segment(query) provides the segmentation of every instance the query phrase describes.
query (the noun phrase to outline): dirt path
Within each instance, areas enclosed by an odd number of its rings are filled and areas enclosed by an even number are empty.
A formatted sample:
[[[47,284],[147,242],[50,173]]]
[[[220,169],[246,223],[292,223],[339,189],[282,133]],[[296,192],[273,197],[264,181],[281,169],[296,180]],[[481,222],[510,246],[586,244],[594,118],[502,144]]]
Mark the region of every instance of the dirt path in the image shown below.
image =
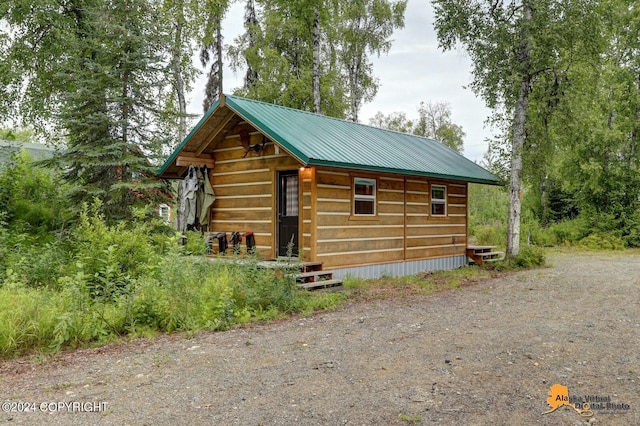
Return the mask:
[[[340,310],[311,317],[219,333],[206,333],[190,338],[171,336],[107,348],[66,353],[43,365],[28,361],[0,363],[0,399],[4,407],[17,409],[18,401],[34,403],[30,412],[0,412],[0,423],[74,425],[96,424],[131,425],[398,425],[414,423],[472,425],[585,425],[640,425],[640,253],[626,254],[561,254],[551,257],[554,267],[518,273],[462,289],[407,299],[352,304]],[[571,398],[593,396],[617,405],[617,414],[595,408],[593,417],[581,417],[576,410],[565,405],[546,415],[549,388],[555,384],[567,385]],[[102,412],[78,412],[96,407]],[[77,403],[70,406],[56,404],[63,401]]]

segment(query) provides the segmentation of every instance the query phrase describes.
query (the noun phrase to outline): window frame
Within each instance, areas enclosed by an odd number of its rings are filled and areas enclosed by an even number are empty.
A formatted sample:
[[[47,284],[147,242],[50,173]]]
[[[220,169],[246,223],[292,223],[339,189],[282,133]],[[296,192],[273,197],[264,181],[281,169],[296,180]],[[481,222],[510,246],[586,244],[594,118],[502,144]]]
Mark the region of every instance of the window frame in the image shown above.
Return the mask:
[[[358,218],[375,218],[378,214],[378,210],[377,206],[378,200],[377,193],[378,189],[377,178],[367,177],[353,176],[352,195],[352,216]],[[369,201],[373,203],[373,213],[356,213],[356,201]],[[373,189],[372,194],[357,194],[356,189],[356,181],[363,181],[369,184],[372,184]]]
[[[447,186],[442,184],[431,184],[430,189],[430,216],[437,217],[447,217]],[[444,198],[434,198],[434,189],[440,189],[444,191]],[[444,213],[440,214],[434,213],[434,209],[436,205],[440,205],[444,206]]]
[[[158,207],[158,214],[160,218],[165,222],[163,223],[169,223],[171,220],[171,206],[165,203],[161,203]],[[164,209],[167,212],[166,217],[162,214]]]

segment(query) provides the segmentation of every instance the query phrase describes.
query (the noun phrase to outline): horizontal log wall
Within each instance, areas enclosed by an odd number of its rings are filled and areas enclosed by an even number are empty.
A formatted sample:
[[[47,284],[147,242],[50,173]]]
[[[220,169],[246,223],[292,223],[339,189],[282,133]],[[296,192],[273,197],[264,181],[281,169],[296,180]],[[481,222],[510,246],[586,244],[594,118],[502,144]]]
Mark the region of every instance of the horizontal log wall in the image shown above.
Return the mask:
[[[209,229],[213,232],[254,232],[257,248],[261,257],[268,258],[275,257],[275,245],[276,171],[281,170],[294,170],[300,166],[297,161],[270,142],[266,143],[263,150],[259,153],[253,150],[246,151],[241,145],[239,134],[241,129],[246,130],[246,125],[240,124],[214,149],[215,168],[210,172],[210,178],[216,197],[211,210],[211,220]],[[250,142],[252,146],[261,144],[264,137],[256,132],[251,132]]]
[[[320,168],[315,171],[316,193],[316,244],[315,259],[324,262],[325,267],[335,267],[404,261],[452,256],[464,254],[467,240],[467,184],[423,178],[406,178],[393,175],[377,175],[333,169]],[[354,177],[377,178],[377,215],[373,217],[357,217],[352,214],[353,204],[352,182]],[[443,217],[432,216],[430,208],[430,193],[432,184],[443,185],[447,187],[447,215]]]
[[[407,248],[406,259],[412,260],[448,256],[460,255],[465,253],[467,238],[466,191],[466,184],[455,183],[438,180],[430,180],[426,178],[407,178],[407,213],[406,217],[407,239]],[[446,208],[447,215],[443,217],[431,215],[430,197],[431,185],[444,185],[447,191]]]

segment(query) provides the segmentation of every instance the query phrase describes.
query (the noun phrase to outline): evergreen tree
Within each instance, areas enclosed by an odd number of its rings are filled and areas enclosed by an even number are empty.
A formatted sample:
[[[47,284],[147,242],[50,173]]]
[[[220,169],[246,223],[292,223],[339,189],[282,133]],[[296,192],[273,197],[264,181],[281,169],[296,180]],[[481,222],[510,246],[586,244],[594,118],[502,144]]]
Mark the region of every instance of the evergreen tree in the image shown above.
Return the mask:
[[[65,137],[65,148],[56,159],[72,186],[71,197],[79,207],[81,201],[90,201],[95,197],[103,198],[104,213],[112,220],[128,217],[131,204],[153,199],[161,185],[151,178],[155,172],[154,159],[167,139],[158,125],[167,115],[165,100],[169,98],[168,71],[165,60],[167,40],[155,24],[156,4],[147,0],[71,0],[55,6],[47,2],[31,3],[28,7],[21,1],[13,0],[3,4],[3,15],[14,34],[7,46],[5,59],[12,60],[17,74],[23,73],[21,78],[15,77],[13,86],[8,87],[24,118],[44,126],[49,125]],[[23,83],[26,88],[23,92],[15,92]]]
[[[200,59],[204,68],[211,62],[211,65],[207,73],[207,81],[205,85],[205,96],[203,102],[203,109],[205,113],[219,97],[223,90],[223,51],[222,20],[228,7],[228,2],[225,0],[208,0],[205,4],[205,12],[207,17],[204,24],[203,46],[200,52]]]

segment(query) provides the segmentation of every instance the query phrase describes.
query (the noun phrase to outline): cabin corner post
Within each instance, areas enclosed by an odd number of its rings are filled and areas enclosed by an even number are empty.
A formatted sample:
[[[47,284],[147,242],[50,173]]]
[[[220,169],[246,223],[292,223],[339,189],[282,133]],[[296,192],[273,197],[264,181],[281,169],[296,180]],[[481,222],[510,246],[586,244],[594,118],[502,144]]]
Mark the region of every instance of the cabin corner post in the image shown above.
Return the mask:
[[[315,258],[314,237],[315,218],[313,192],[314,180],[314,167],[309,167],[301,166],[298,173],[299,179],[300,208],[299,223],[299,240],[301,259],[312,262]]]
[[[403,240],[403,247],[404,249],[403,254],[403,258],[405,262],[407,259],[407,179],[406,175],[403,179],[403,233],[404,231]]]

